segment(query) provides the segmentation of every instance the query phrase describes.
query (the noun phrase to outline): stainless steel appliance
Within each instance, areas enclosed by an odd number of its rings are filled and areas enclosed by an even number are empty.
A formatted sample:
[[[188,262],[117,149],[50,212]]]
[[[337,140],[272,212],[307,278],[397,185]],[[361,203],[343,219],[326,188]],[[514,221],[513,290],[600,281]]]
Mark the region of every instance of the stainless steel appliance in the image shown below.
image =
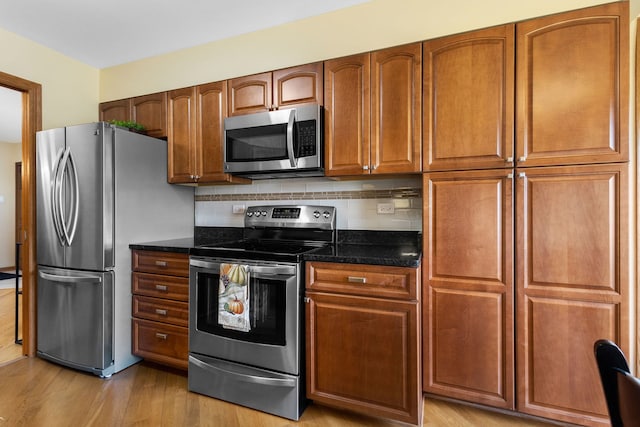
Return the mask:
[[[48,130],[37,133],[37,265],[37,355],[48,360],[106,377],[138,361],[131,353],[131,263],[128,245],[132,242],[188,236],[193,234],[193,192],[191,188],[172,186],[166,183],[167,142],[130,132],[101,122]]]
[[[256,179],[286,177],[323,176],[323,108],[319,104],[294,108],[230,117],[225,119],[224,167],[226,172]]]
[[[215,246],[195,248],[190,259],[189,390],[294,420],[298,420],[305,406],[304,331],[304,312],[303,308],[304,281],[303,254],[319,249],[335,241],[335,208],[322,206],[259,206],[249,207],[245,215],[244,239]],[[226,287],[236,279],[247,287],[238,291],[243,296],[245,291],[251,296],[245,300],[248,327],[240,330],[226,324],[220,313],[231,308],[224,304],[223,297],[227,291]],[[234,274],[228,265],[246,267],[247,283],[242,276],[233,278]]]

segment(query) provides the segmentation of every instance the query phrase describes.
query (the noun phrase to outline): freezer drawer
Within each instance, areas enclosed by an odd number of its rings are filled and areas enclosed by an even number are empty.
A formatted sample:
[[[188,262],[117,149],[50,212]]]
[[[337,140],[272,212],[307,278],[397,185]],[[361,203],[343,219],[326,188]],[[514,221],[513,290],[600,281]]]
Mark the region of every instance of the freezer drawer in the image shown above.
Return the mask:
[[[37,352],[39,356],[64,365],[95,373],[102,376],[109,376],[113,371],[113,285],[114,281],[113,272],[85,272],[39,266],[37,286]]]

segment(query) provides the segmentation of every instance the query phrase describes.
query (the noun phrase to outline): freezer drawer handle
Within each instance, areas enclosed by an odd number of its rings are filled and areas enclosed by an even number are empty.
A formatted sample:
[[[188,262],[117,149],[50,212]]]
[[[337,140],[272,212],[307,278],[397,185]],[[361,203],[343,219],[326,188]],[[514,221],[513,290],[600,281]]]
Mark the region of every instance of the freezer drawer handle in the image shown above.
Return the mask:
[[[101,283],[102,281],[101,276],[70,276],[58,275],[47,273],[40,271],[39,274],[40,277],[47,280],[69,284],[76,283]]]
[[[155,334],[156,338],[164,340],[167,340],[168,336],[167,334],[161,333],[157,333]]]
[[[291,379],[287,379],[263,377],[252,375],[243,374],[227,370],[217,366],[207,364],[200,360],[192,356],[189,356],[189,361],[200,368],[210,371],[219,371],[227,375],[235,376],[238,380],[250,383],[274,386],[295,387],[295,380]]]
[[[165,291],[167,291],[167,286],[165,285],[156,284],[155,286],[156,290]]]

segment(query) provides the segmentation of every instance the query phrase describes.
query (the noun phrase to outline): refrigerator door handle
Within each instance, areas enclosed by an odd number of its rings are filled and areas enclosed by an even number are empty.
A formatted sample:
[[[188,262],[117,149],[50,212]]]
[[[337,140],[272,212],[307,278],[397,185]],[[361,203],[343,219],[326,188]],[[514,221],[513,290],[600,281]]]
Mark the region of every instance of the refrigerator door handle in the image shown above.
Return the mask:
[[[71,195],[72,200],[73,212],[72,210],[69,224],[68,243],[69,247],[73,241],[76,232],[79,212],[79,181],[74,158],[70,148],[68,148],[69,155],[68,156],[68,160],[65,169],[68,165],[70,173],[73,180],[73,191]]]
[[[44,279],[51,281],[58,282],[66,284],[83,283],[101,283],[102,281],[101,276],[92,276],[88,275],[84,276],[72,276],[58,275],[39,271],[39,276]]]
[[[60,188],[59,192],[60,196],[59,198],[60,220],[62,227],[63,236],[67,246],[71,246],[72,241],[76,230],[79,207],[78,186],[78,182],[77,173],[70,147],[67,147],[61,160],[62,168],[60,175],[60,179],[56,181]],[[68,174],[73,180],[73,188],[69,195],[71,202],[72,209],[68,219],[66,217],[62,194],[62,190],[64,179]]]
[[[65,246],[65,240],[63,232],[63,225],[61,220],[60,211],[62,207],[62,188],[61,184],[64,167],[63,168],[62,160],[64,153],[61,148],[56,155],[54,170],[55,171],[51,189],[51,213],[56,233],[62,247]]]

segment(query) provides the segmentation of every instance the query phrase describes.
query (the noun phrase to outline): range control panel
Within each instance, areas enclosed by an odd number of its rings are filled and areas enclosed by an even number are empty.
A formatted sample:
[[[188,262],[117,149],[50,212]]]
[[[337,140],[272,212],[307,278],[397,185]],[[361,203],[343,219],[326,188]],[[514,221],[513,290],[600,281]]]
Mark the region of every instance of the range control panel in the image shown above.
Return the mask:
[[[329,206],[286,205],[277,205],[275,206],[252,206],[247,208],[245,216],[245,227],[279,227],[302,228],[315,228],[332,230],[335,229],[335,207]]]

